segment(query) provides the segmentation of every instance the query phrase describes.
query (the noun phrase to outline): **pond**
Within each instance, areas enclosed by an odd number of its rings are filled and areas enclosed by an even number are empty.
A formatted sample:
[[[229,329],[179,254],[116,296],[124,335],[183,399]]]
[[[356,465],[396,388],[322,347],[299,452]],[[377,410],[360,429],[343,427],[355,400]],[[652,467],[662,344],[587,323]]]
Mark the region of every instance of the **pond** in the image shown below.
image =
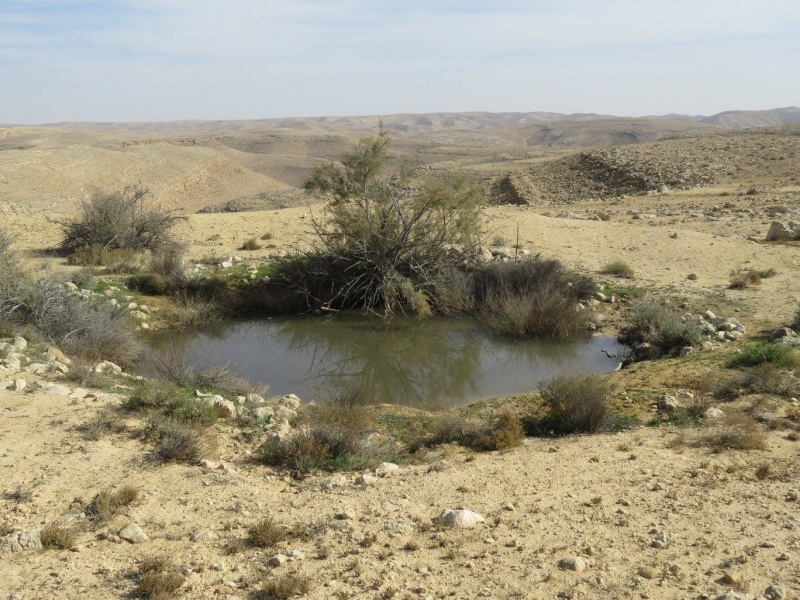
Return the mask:
[[[609,372],[616,368],[623,349],[612,336],[588,337],[567,342],[514,340],[489,334],[473,319],[436,318],[424,320],[401,316],[386,320],[355,314],[338,314],[331,317],[288,317],[229,322],[205,331],[155,333],[149,341],[153,349],[179,353],[191,363],[226,367],[253,382],[268,384],[270,395],[296,394],[305,400],[319,397],[323,390],[357,387],[367,402],[431,407],[459,405],[480,399],[534,390],[540,382],[563,373],[588,373]]]

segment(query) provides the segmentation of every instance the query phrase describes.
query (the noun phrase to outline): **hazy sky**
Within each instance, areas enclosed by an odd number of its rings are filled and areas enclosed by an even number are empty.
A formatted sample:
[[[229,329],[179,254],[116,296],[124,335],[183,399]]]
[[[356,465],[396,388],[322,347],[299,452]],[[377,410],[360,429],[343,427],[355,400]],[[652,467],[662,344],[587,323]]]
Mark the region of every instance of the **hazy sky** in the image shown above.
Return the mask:
[[[153,120],[260,118],[287,116],[378,114],[470,110],[584,112],[632,115],[671,113],[710,114],[729,109],[761,109],[800,104],[800,0],[41,0],[0,0],[0,123],[36,123],[69,120]]]

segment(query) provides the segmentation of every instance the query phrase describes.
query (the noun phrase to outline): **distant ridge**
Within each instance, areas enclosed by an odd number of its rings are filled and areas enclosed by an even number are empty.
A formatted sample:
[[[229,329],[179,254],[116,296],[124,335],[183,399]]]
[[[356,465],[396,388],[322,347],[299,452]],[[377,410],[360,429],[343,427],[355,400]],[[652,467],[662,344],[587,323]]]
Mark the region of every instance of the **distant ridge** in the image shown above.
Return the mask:
[[[481,130],[512,127],[522,125],[573,122],[601,122],[608,121],[638,123],[683,123],[727,129],[739,129],[800,123],[800,108],[792,106],[758,111],[732,110],[709,116],[697,116],[674,114],[640,117],[623,117],[590,113],[565,114],[545,111],[523,112],[442,112],[419,114],[400,113],[391,115],[298,117],[243,120],[184,120],[160,122],[67,122],[47,123],[44,127],[115,134],[123,133],[161,135],[210,135],[260,129],[284,129],[313,132],[360,132],[373,131],[379,118],[383,120],[387,128],[400,134],[460,130]],[[677,124],[666,129],[681,129]]]

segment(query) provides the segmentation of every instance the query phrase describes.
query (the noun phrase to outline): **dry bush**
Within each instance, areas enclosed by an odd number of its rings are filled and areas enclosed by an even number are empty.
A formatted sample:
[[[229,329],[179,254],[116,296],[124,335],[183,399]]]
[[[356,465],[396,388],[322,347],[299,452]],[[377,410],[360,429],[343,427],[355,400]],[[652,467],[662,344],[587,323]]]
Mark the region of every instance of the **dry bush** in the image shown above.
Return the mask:
[[[335,471],[360,469],[373,465],[381,456],[386,457],[387,448],[370,442],[369,436],[376,426],[368,409],[358,403],[342,403],[328,402],[307,407],[305,418],[288,438],[268,440],[260,449],[261,460],[269,465],[305,472],[317,470]]]
[[[422,446],[429,447],[445,444],[457,444],[478,451],[492,451],[510,449],[521,445],[524,438],[524,430],[522,424],[518,418],[509,412],[501,412],[499,415],[482,423],[474,420],[468,419],[455,413],[447,413],[437,416],[427,427],[428,433],[412,444],[412,450]]]
[[[546,420],[546,428],[561,434],[580,432],[593,433],[598,432],[606,426],[610,415],[609,388],[604,379],[596,375],[583,376],[563,375],[543,383],[540,387],[541,398],[550,410]]]
[[[78,248],[66,258],[69,265],[87,267],[104,266],[112,273],[128,273],[135,272],[140,266],[140,258],[135,250],[128,248],[106,248],[98,244]]]
[[[625,340],[630,343],[647,342],[663,349],[690,346],[699,342],[702,337],[700,326],[696,321],[684,321],[681,314],[672,308],[653,300],[641,300],[632,304],[631,320],[623,333]]]
[[[135,486],[127,485],[114,492],[105,489],[96,495],[85,509],[85,513],[94,519],[96,523],[103,523],[109,521],[120,509],[128,506],[135,502],[139,495],[139,491]]]
[[[45,340],[63,349],[67,354],[90,361],[109,360],[122,366],[129,366],[136,363],[142,352],[143,346],[135,324],[124,311],[116,311],[106,304],[98,305],[67,294],[60,282],[52,280],[41,280],[21,286],[18,296],[18,303],[11,316],[15,321],[33,326]]]
[[[97,411],[93,419],[78,427],[78,430],[82,432],[85,438],[92,441],[96,441],[105,435],[111,433],[121,433],[127,430],[118,411],[111,407],[105,407]]]
[[[213,446],[212,440],[207,434],[195,427],[189,426],[177,420],[155,414],[150,417],[144,433],[144,438],[149,441],[154,442],[153,457],[162,462],[181,462],[189,464],[195,464],[212,450]]]
[[[633,278],[635,274],[631,266],[622,261],[616,261],[606,264],[601,271],[601,273],[622,278]]]
[[[171,600],[175,597],[175,593],[181,588],[185,580],[183,576],[176,572],[170,560],[166,557],[146,557],[140,562],[137,575],[138,579],[136,593],[139,597],[151,600]]]
[[[274,236],[273,232],[269,231],[263,234],[260,238],[262,241],[266,241],[270,240],[274,238]]]
[[[515,337],[568,338],[586,330],[588,323],[588,313],[578,310],[579,299],[591,296],[594,285],[590,279],[570,271],[558,261],[535,258],[518,262],[498,263],[487,263],[472,272],[472,305],[488,326],[499,333]]]
[[[800,395],[800,380],[770,363],[763,363],[742,373],[738,373],[724,381],[719,385],[715,393],[718,397],[726,399],[734,399],[743,394],[763,394],[774,395],[788,398]]]
[[[762,278],[761,274],[756,271],[747,271],[740,269],[738,269],[731,272],[730,277],[730,289],[745,289],[751,286],[755,286],[760,285]]]
[[[729,412],[723,423],[713,426],[711,430],[701,438],[701,443],[709,447],[716,452],[727,450],[765,450],[767,438],[759,423],[750,417],[741,413]]]
[[[797,367],[800,363],[797,355],[792,348],[784,345],[762,341],[751,343],[742,348],[741,352],[728,362],[729,367],[752,367],[765,364],[770,364],[779,369],[787,370],[791,370]]]
[[[31,489],[24,488],[19,484],[13,491],[4,493],[3,496],[7,500],[15,502],[18,504],[26,503],[32,501],[33,497],[33,493]]]
[[[40,535],[41,544],[44,549],[53,549],[68,550],[74,547],[77,542],[77,532],[70,528],[59,526],[55,524],[49,524],[42,529]]]
[[[205,361],[192,361],[178,347],[171,346],[152,352],[149,358],[154,369],[162,379],[184,388],[212,390],[229,395],[246,395],[255,391],[254,387],[250,382],[234,373],[230,369],[223,367],[216,367]]]
[[[180,330],[190,330],[203,329],[221,321],[225,316],[226,312],[221,304],[217,299],[196,295],[191,295],[181,290],[173,296],[173,309],[170,314],[170,324],[173,329]]]
[[[163,276],[153,273],[146,273],[144,274],[134,275],[127,280],[126,285],[131,289],[147,295],[156,296],[160,296],[169,293],[172,289],[170,285]]]
[[[800,329],[800,306],[795,313],[793,317],[793,319],[791,325],[794,329]]]
[[[254,251],[261,250],[262,247],[255,238],[250,238],[244,242],[240,248],[240,250],[250,251]]]
[[[248,539],[251,544],[259,548],[272,548],[276,546],[287,538],[287,532],[286,528],[276,523],[270,516],[263,518],[248,528]]]
[[[62,224],[63,238],[61,244],[62,248],[72,250],[96,245],[108,249],[126,248],[135,250],[156,248],[170,242],[169,232],[182,218],[173,212],[149,206],[146,201],[149,191],[139,186],[127,186],[122,190],[109,193],[98,192],[88,201],[83,203],[78,215]]]
[[[186,246],[179,243],[170,243],[153,249],[151,253],[149,268],[150,272],[163,278],[172,285],[177,285],[184,281],[185,277],[185,262]]]
[[[254,600],[288,600],[293,597],[305,595],[311,591],[312,587],[312,580],[305,576],[294,574],[284,574],[264,584],[261,590],[257,591],[254,596]]]
[[[764,463],[757,467],[755,471],[755,475],[758,480],[766,480],[772,478],[774,474],[773,470],[770,464]]]

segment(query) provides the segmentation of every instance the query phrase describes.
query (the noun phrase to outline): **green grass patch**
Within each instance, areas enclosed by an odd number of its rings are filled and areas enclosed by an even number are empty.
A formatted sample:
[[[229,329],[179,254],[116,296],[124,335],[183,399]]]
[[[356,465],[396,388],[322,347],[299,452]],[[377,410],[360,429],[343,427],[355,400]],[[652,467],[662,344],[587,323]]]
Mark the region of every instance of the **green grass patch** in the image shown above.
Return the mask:
[[[762,341],[749,344],[742,349],[742,352],[734,357],[729,361],[728,366],[736,368],[747,367],[753,367],[767,363],[771,364],[780,369],[787,370],[791,370],[797,367],[799,363],[797,355],[790,347]]]

